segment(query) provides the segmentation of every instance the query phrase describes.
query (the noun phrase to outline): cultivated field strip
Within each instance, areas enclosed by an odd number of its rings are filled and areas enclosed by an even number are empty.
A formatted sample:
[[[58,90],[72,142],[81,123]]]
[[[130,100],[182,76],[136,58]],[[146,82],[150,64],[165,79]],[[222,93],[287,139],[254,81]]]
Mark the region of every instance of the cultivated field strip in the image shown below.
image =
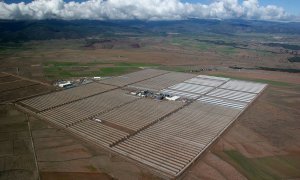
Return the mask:
[[[0,79],[0,85],[5,85],[7,83],[22,80],[14,76],[3,74],[2,78],[1,76]]]
[[[15,101],[23,99],[27,97],[33,96],[44,93],[48,93],[52,91],[52,89],[47,86],[39,84],[36,84],[32,85],[20,88],[7,91],[4,92],[0,92],[0,102],[4,102]]]
[[[212,106],[204,108],[203,112],[200,107],[207,106],[197,102],[195,102],[190,105],[182,109],[161,121],[135,135],[113,147],[113,150],[122,154],[173,176],[177,175],[202,152],[205,147],[231,122],[236,114],[240,112],[240,111],[228,108],[226,109],[227,113],[222,112],[214,113],[219,109]]]
[[[136,131],[142,128],[156,120],[177,109],[184,105],[184,103],[182,102],[176,102],[160,101],[149,99],[139,99],[139,100],[121,107],[120,108],[116,108],[113,110],[106,113],[104,113],[99,116],[97,116],[98,119],[110,122],[120,126],[122,126],[132,130]]]
[[[137,83],[131,85],[129,86],[134,87],[140,89],[145,89],[149,90],[158,91],[160,90],[168,87],[186,80],[191,78],[195,77],[195,75],[186,73],[172,72],[165,74],[152,78],[148,79],[144,81],[141,81]]]
[[[73,88],[44,95],[21,101],[21,103],[37,110],[37,111],[41,111],[45,110],[61,105],[77,100],[97,94],[116,88],[116,87],[108,85],[95,83],[91,83],[89,84],[88,84]]]
[[[169,73],[168,71],[153,69],[147,69],[127,74],[122,76],[114,77],[112,78],[99,81],[99,83],[102,83],[117,86],[121,87],[127,85],[138,82],[144,80],[154,77],[164,74]]]
[[[74,125],[74,126],[69,127],[68,130],[82,137],[82,138],[97,144],[107,147],[118,140],[123,138],[129,134],[125,132],[119,130],[105,125],[101,123],[94,120],[87,120]]]
[[[55,88],[53,88],[40,82],[31,80],[26,78],[11,74],[7,73],[0,73],[1,74],[0,79],[0,102],[10,102],[17,101],[22,99],[31,97],[39,94],[52,92],[51,91]]]
[[[20,81],[6,82],[6,83],[1,85],[0,88],[0,92],[3,92],[17,89],[25,87],[30,86],[37,84],[39,84],[34,82],[23,80],[18,80]]]
[[[0,78],[1,78],[5,77],[10,76],[4,73],[0,73]]]
[[[220,85],[225,81],[221,80],[218,80],[205,78],[195,77],[197,78],[193,78],[185,81],[187,83],[196,84],[200,85],[209,86],[216,87]]]
[[[76,122],[89,118],[112,109],[116,107],[138,99],[138,98],[134,96],[126,95],[127,91],[120,90],[114,90],[97,95],[84,99],[68,104],[60,106],[59,107],[38,113],[38,115],[56,124],[64,127],[69,126]]]
[[[254,93],[258,93],[263,90],[266,85],[265,84],[250,82],[243,81],[237,80],[231,80],[221,86],[220,88],[232,90],[247,92]]]
[[[225,89],[216,89],[206,95],[220,98],[223,98],[231,100],[241,101],[244,102],[248,102],[248,103],[252,101],[256,96],[256,94],[243,92],[227,90]]]
[[[238,109],[244,109],[247,105],[247,103],[243,103],[234,101],[227,100],[213,97],[204,96],[197,99],[197,100],[201,102],[210,104],[222,106]]]

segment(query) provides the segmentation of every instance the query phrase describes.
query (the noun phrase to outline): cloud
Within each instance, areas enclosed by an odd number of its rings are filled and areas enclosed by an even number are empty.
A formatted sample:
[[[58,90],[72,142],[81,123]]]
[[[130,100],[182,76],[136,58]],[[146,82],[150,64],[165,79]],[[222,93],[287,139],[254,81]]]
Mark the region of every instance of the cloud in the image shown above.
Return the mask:
[[[0,19],[65,19],[69,20],[74,19],[118,20],[131,20],[135,19],[144,20],[177,20],[191,18],[217,18],[222,19],[237,18],[248,19],[271,20],[286,20],[289,16],[284,10],[283,8],[272,5],[264,6],[260,6],[258,0],[246,0],[241,3],[236,0],[214,0],[211,4],[191,3],[185,3],[178,0],[88,0],[80,3],[75,1],[65,2],[62,0],[36,0],[27,4],[23,3],[13,4],[8,4],[4,2],[0,2]]]

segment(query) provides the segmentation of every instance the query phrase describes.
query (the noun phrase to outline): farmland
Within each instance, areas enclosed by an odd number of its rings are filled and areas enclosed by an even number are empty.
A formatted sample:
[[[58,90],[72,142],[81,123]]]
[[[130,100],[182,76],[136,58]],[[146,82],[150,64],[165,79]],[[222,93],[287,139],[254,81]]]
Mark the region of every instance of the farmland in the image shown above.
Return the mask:
[[[146,36],[130,37],[94,37],[95,41],[92,47],[87,45],[87,39],[73,39],[61,40],[57,39],[46,41],[30,41],[22,43],[2,43],[2,48],[0,51],[0,57],[2,62],[1,67],[3,71],[16,73],[16,68],[19,68],[19,74],[36,79],[50,81],[58,79],[65,79],[75,77],[113,76],[136,71],[141,67],[157,68],[170,70],[189,71],[200,72],[204,70],[229,70],[234,67],[257,70],[296,72],[300,65],[296,60],[298,55],[292,54],[296,50],[285,49],[280,46],[270,46],[265,43],[260,43],[266,41],[279,41],[264,34],[237,34],[234,36],[224,36],[216,34],[204,34],[190,35],[180,34],[165,36],[156,36],[150,37]],[[290,42],[292,44],[297,44],[297,36],[286,35],[282,35],[281,40]],[[109,42],[113,47],[109,49],[102,47]],[[142,44],[139,46],[132,46],[132,44]]]

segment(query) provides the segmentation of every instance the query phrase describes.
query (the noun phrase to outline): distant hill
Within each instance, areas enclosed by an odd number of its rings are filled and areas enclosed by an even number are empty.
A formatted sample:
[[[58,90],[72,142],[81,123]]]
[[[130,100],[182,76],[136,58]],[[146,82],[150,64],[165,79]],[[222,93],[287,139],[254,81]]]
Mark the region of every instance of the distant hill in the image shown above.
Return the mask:
[[[24,21],[4,20],[0,20],[0,42],[16,42],[34,40],[63,39],[71,39],[84,38],[94,36],[103,36],[107,37],[112,36],[148,36],[150,35],[165,36],[169,33],[177,33],[189,35],[195,35],[205,33],[211,33],[227,35],[233,35],[237,33],[265,33],[276,34],[280,33],[285,34],[300,34],[300,23],[275,22],[265,21],[243,20],[210,20],[188,19],[190,20],[172,21],[106,21],[84,20],[74,20],[70,21],[58,20],[36,20]]]

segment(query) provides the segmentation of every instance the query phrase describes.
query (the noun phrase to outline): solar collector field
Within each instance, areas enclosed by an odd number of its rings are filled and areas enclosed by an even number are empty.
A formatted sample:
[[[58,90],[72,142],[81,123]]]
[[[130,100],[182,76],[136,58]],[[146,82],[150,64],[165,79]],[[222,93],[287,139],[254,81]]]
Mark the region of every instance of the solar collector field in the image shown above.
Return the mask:
[[[68,104],[62,106],[38,113],[40,117],[41,116],[54,123],[65,127],[74,123],[88,118],[107,111],[123,104],[128,103],[137,99],[137,97],[125,94],[128,92],[121,90],[114,90],[101,94],[97,95],[78,101]]]
[[[243,92],[227,90],[223,89],[217,89],[207,94],[209,96],[217,97],[220,98],[224,98],[226,99],[239,101],[244,102],[250,102],[255,98],[256,94]]]
[[[200,94],[200,95],[205,93],[213,89],[213,87],[204,86],[200,85],[198,85],[187,83],[180,83],[178,84],[177,84],[168,88],[169,89],[176,90],[184,92],[188,92],[196,94]]]
[[[175,72],[172,72],[165,74],[152,78],[136,83],[131,85],[131,87],[134,87],[139,89],[143,89],[157,91],[168,87],[196,76],[195,75],[191,74]]]
[[[160,101],[149,99],[141,99],[139,100],[128,104],[119,108],[117,108],[109,112],[102,114],[99,116],[97,116],[98,119],[110,122],[120,126],[122,126],[132,130],[136,131],[142,128],[156,120],[177,109],[182,106],[183,106],[184,103],[180,102],[174,102]]]
[[[200,85],[209,86],[216,87],[220,85],[225,81],[221,80],[214,80],[205,78],[201,78],[197,76],[198,77],[194,78],[184,81],[187,83],[196,84]]]
[[[69,131],[80,136],[84,139],[96,144],[99,144],[106,147],[109,147],[109,145],[123,138],[129,134],[120,130],[105,125],[93,120],[88,120],[74,125],[69,128]]]
[[[169,73],[168,71],[152,69],[147,69],[140,71],[131,73],[121,76],[111,78],[100,81],[98,82],[101,83],[117,86],[121,87],[127,85],[131,84],[144,80],[151,78],[168,73]]]
[[[247,92],[254,93],[258,93],[262,91],[264,89],[265,85],[266,84],[259,83],[249,82],[237,80],[230,80],[229,82],[221,86],[220,88],[228,89],[233,90]]]
[[[160,91],[164,93],[172,95],[178,95],[187,98],[192,99],[196,99],[205,94],[220,86],[225,83],[230,79],[227,78],[211,77],[209,76],[202,75],[186,80],[185,81],[166,88]]]
[[[217,98],[205,96],[198,98],[197,100],[204,103],[207,103],[221,106],[234,108],[239,109],[244,109],[247,105],[247,103],[244,103],[233,101],[228,100],[224,99]]]
[[[21,103],[37,110],[37,111],[41,111],[54,107],[64,104],[87,97],[107,91],[115,88],[117,87],[103,84],[94,83],[91,83],[85,85],[69,89],[62,91],[55,92],[48,94],[21,101]]]
[[[154,168],[159,169],[172,175],[175,176],[199,154],[201,153],[205,146],[207,146],[218,134],[225,127],[233,120],[233,118],[240,111],[233,109],[226,109],[226,111],[220,111],[215,107],[208,108],[205,112],[200,110],[201,104],[195,101],[194,103],[182,109],[163,120],[123,142],[115,146],[113,149],[122,154],[143,162],[143,163],[148,164]],[[220,112],[216,115],[215,111]]]
[[[149,69],[105,80],[80,87],[36,97],[19,102],[19,105],[29,108],[39,117],[57,125],[89,142],[96,144],[135,160],[169,177],[179,176],[186,168],[206,150],[209,146],[238,116],[258,95],[265,88],[265,84],[240,81],[225,78],[202,75],[196,75]],[[163,93],[185,97],[190,101],[162,101],[149,98],[142,98],[132,95],[127,91],[120,89],[127,86],[158,91]]]
[[[174,96],[178,96],[191,99],[196,99],[200,97],[202,95],[200,94],[196,94],[188,92],[177,91],[175,90],[169,89],[165,89],[161,91],[161,93],[170,95]]]

